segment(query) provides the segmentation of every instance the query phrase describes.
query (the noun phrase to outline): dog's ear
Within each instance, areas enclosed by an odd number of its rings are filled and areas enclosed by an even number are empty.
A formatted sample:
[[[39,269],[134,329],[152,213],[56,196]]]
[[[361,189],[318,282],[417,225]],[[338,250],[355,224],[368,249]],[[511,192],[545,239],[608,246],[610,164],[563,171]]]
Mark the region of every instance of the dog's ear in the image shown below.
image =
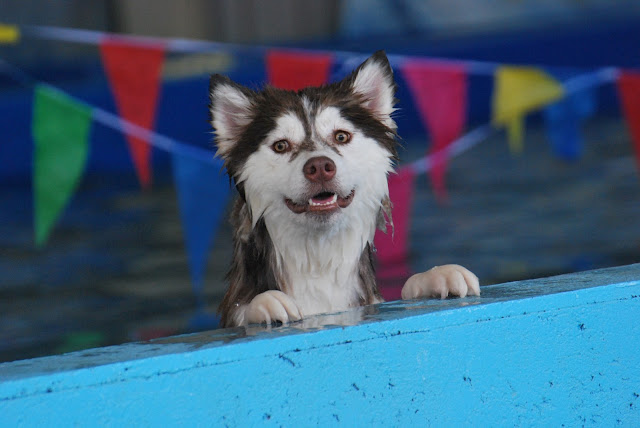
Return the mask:
[[[244,130],[252,120],[252,100],[254,93],[249,89],[233,82],[228,77],[217,74],[211,76],[209,89],[210,99],[210,120],[216,134],[217,155],[223,158],[227,157],[234,144],[238,141]]]
[[[375,53],[357,68],[349,78],[353,92],[361,96],[363,100],[363,106],[373,113],[376,117],[383,121],[388,127],[395,130],[396,126],[391,116],[394,111],[396,85],[393,78],[393,72],[385,52],[381,50]]]

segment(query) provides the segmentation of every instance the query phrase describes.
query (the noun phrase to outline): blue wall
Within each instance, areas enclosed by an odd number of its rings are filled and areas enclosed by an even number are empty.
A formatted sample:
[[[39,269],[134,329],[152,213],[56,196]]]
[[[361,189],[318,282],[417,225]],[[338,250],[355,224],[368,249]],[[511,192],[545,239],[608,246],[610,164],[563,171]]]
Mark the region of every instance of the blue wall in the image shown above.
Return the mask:
[[[354,325],[339,327],[337,317],[321,316],[284,328],[255,327],[215,331],[0,365],[0,426],[67,426],[72,425],[137,426],[307,426],[311,425],[382,426],[562,426],[640,426],[640,325],[637,321],[640,308],[640,264],[623,267],[485,287],[480,298],[439,301],[391,302],[366,309],[363,314],[355,310],[342,314],[343,320],[361,317]]]

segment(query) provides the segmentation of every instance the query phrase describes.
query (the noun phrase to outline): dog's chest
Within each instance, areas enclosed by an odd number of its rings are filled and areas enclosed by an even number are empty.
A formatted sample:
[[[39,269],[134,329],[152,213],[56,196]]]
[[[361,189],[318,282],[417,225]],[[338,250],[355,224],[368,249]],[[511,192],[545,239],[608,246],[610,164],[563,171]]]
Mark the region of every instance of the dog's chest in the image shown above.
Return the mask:
[[[294,230],[289,229],[285,239],[280,239],[283,235],[275,234],[274,244],[282,271],[279,280],[284,292],[293,297],[304,316],[320,313],[341,311],[354,306],[359,306],[362,295],[362,285],[359,279],[359,261],[367,241],[367,234],[358,226],[332,234],[315,235],[308,232],[296,236]]]
[[[289,275],[290,279],[286,292],[293,297],[304,316],[314,315],[320,313],[341,311],[358,305],[359,291],[360,286],[358,281],[357,270],[354,266],[353,272],[347,272],[337,273],[332,271],[320,276],[312,276],[300,273]]]

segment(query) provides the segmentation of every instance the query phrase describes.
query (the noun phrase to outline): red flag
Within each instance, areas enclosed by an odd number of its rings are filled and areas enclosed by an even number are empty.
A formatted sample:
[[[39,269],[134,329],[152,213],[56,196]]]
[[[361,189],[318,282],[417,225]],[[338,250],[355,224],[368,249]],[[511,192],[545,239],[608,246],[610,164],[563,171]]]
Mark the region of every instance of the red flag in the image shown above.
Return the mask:
[[[333,62],[333,57],[329,54],[322,54],[271,50],[266,55],[267,78],[270,84],[278,88],[297,91],[308,86],[319,86],[329,81],[331,66]]]
[[[163,45],[138,45],[127,41],[105,37],[100,44],[100,51],[106,74],[109,81],[119,114],[126,120],[147,129],[153,129],[155,115],[158,99],[162,67],[164,59],[165,50]],[[148,188],[151,182],[150,157],[150,146],[148,142],[132,136],[126,135],[137,174],[143,188]]]
[[[636,72],[622,71],[617,82],[617,86],[622,107],[629,129],[635,150],[636,160],[640,169],[640,73]]]
[[[398,174],[389,176],[389,193],[393,206],[392,216],[394,224],[393,232],[390,226],[386,234],[380,231],[375,232],[375,245],[377,250],[378,268],[378,277],[380,285],[380,290],[384,298],[388,300],[394,300],[400,298],[401,289],[404,282],[410,275],[410,271],[408,259],[409,253],[409,232],[411,211],[414,189],[415,172],[410,168],[405,168],[398,171]],[[385,280],[389,285],[385,287]]]
[[[402,71],[414,97],[415,102],[432,139],[431,153],[433,163],[429,172],[436,196],[441,201],[446,199],[445,176],[448,155],[447,150],[448,146],[462,134],[466,123],[467,97],[467,73],[463,66],[424,60],[410,60],[404,63]]]

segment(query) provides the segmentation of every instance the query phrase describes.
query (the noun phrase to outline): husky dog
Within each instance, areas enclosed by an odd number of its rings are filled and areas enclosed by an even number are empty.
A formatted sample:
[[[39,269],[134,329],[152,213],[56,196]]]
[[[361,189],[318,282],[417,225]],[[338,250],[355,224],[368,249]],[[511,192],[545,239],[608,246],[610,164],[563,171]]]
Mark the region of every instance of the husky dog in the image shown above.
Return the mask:
[[[318,313],[343,311],[349,308],[382,302],[375,279],[373,239],[376,227],[386,231],[387,222],[392,226],[387,177],[397,159],[396,125],[393,119],[395,86],[392,69],[383,51],[374,54],[342,81],[320,87],[311,87],[295,92],[268,87],[258,92],[242,86],[221,75],[213,75],[210,80],[210,104],[211,122],[216,134],[217,155],[223,159],[230,178],[234,180],[239,194],[231,218],[234,229],[234,250],[232,264],[227,277],[230,284],[220,308],[222,327],[279,321],[285,323]],[[459,265],[444,265],[413,276],[404,284],[402,298],[480,295],[479,281],[474,274]]]

